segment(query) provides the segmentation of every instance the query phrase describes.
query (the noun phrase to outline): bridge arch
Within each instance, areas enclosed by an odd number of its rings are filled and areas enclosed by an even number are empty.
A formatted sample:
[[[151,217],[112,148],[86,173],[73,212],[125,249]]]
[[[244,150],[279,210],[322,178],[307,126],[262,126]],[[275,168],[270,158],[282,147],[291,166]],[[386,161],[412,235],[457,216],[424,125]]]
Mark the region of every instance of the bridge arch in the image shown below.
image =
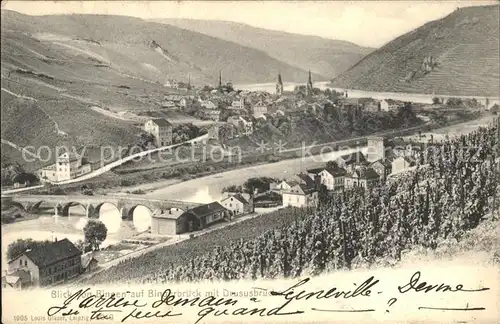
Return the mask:
[[[95,207],[93,214],[101,221],[105,224],[108,230],[108,234],[111,233],[117,233],[121,225],[122,220],[121,213],[120,209],[114,204],[110,202],[102,202]]]
[[[79,206],[83,207],[84,212],[84,216],[89,217],[89,219],[91,215],[89,213],[89,206],[91,205],[86,205],[83,203],[76,201],[72,202],[69,202],[63,205],[62,209],[62,213],[61,216],[70,216],[70,209],[73,207]],[[77,215],[80,216],[82,215]]]
[[[149,207],[139,204],[134,206],[129,209],[127,215],[127,219],[132,220],[134,227],[140,232],[146,231],[151,227],[152,221],[153,211]]]
[[[47,201],[41,200],[32,204],[28,204],[26,210],[26,211],[37,214],[45,212],[50,213],[54,213],[54,208],[57,208],[58,204],[54,205]]]

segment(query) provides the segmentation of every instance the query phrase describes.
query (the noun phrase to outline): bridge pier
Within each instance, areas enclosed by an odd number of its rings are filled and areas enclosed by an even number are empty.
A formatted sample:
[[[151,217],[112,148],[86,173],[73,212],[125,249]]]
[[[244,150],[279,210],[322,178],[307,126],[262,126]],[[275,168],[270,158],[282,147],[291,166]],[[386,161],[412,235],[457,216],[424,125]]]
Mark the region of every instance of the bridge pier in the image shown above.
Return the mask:
[[[95,218],[96,211],[95,210],[94,206],[91,204],[89,204],[86,209],[86,217],[89,218]]]
[[[63,207],[59,204],[54,207],[54,215],[57,216],[66,216],[64,215],[63,214]]]

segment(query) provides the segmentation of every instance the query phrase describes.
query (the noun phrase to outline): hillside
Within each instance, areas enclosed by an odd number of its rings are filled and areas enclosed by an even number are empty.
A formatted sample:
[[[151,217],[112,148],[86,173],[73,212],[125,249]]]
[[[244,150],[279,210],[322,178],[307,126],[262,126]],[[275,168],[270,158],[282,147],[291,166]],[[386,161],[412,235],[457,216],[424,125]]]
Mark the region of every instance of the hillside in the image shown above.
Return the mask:
[[[9,163],[18,162],[31,171],[54,160],[56,146],[74,147],[80,149],[84,146],[100,147],[105,146],[116,148],[136,143],[141,130],[133,125],[138,121],[125,116],[138,116],[142,111],[158,110],[165,94],[182,91],[163,87],[164,82],[170,77],[185,82],[190,74],[192,83],[216,82],[219,70],[222,70],[224,81],[243,82],[261,82],[274,80],[279,70],[298,80],[304,80],[308,73],[271,58],[265,53],[222,40],[173,27],[128,17],[92,15],[29,16],[6,10],[1,10],[1,112],[2,162]],[[18,148],[32,145],[36,150],[45,145],[52,151],[51,157],[47,158],[47,150],[41,161],[26,162]],[[183,116],[177,116],[171,122],[183,122]]]
[[[499,5],[462,8],[439,20],[433,21],[397,38],[367,56],[347,71],[331,81],[335,87],[375,91],[382,91],[475,96],[499,96],[500,59],[499,42]]]
[[[221,21],[186,19],[155,19],[154,21],[174,26],[208,35],[260,50],[277,59],[302,69],[310,69],[321,76],[317,81],[327,80],[338,75],[346,70],[374,49],[364,47],[345,41],[327,39],[315,36],[302,35],[258,28],[241,23]],[[285,81],[291,81],[288,75],[282,73]]]
[[[217,82],[219,71],[222,70],[223,79],[237,83],[246,83],[275,81],[279,70],[292,80],[303,81],[307,76],[307,68],[301,70],[275,59],[260,51],[230,42],[171,26],[123,16],[86,15],[27,16],[15,12],[2,10],[2,29],[27,34],[44,45],[70,55],[83,57],[104,69],[111,69],[115,73],[125,73],[151,81],[163,83],[170,77],[187,82],[189,73],[194,83]]]

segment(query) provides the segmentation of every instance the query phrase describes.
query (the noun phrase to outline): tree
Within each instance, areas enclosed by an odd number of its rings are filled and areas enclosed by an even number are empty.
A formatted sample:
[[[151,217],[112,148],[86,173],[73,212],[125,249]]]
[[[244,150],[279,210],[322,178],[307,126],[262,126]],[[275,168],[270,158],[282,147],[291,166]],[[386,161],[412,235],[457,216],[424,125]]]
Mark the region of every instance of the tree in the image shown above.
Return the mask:
[[[52,242],[48,240],[42,241],[35,241],[32,239],[19,239],[14,242],[10,244],[9,245],[7,251],[7,260],[11,260],[21,255],[28,250],[28,249],[33,250],[37,248],[45,246],[52,243]]]
[[[100,221],[94,220],[90,220],[83,229],[85,239],[84,243],[89,244],[92,250],[98,250],[101,243],[106,239],[107,235],[107,229],[105,225]]]
[[[441,102],[439,98],[437,97],[433,97],[432,99],[432,103],[435,104],[440,104]]]

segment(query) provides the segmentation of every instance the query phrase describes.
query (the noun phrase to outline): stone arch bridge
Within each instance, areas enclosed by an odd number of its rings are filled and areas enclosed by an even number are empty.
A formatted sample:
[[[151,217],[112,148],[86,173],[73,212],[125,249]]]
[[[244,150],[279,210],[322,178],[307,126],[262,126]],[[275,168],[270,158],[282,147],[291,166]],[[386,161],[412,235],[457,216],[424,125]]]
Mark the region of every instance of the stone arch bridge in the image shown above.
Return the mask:
[[[59,216],[68,216],[70,207],[80,205],[84,207],[88,218],[99,218],[100,212],[100,208],[106,203],[112,204],[120,211],[122,219],[132,219],[134,209],[139,206],[147,207],[153,213],[157,213],[172,208],[178,208],[185,210],[201,205],[200,203],[195,203],[172,200],[161,200],[136,197],[122,196],[95,195],[91,196],[81,195],[10,195],[1,197],[1,203],[7,205],[16,206],[27,212],[34,213],[39,212],[41,206],[54,208],[54,213]]]

